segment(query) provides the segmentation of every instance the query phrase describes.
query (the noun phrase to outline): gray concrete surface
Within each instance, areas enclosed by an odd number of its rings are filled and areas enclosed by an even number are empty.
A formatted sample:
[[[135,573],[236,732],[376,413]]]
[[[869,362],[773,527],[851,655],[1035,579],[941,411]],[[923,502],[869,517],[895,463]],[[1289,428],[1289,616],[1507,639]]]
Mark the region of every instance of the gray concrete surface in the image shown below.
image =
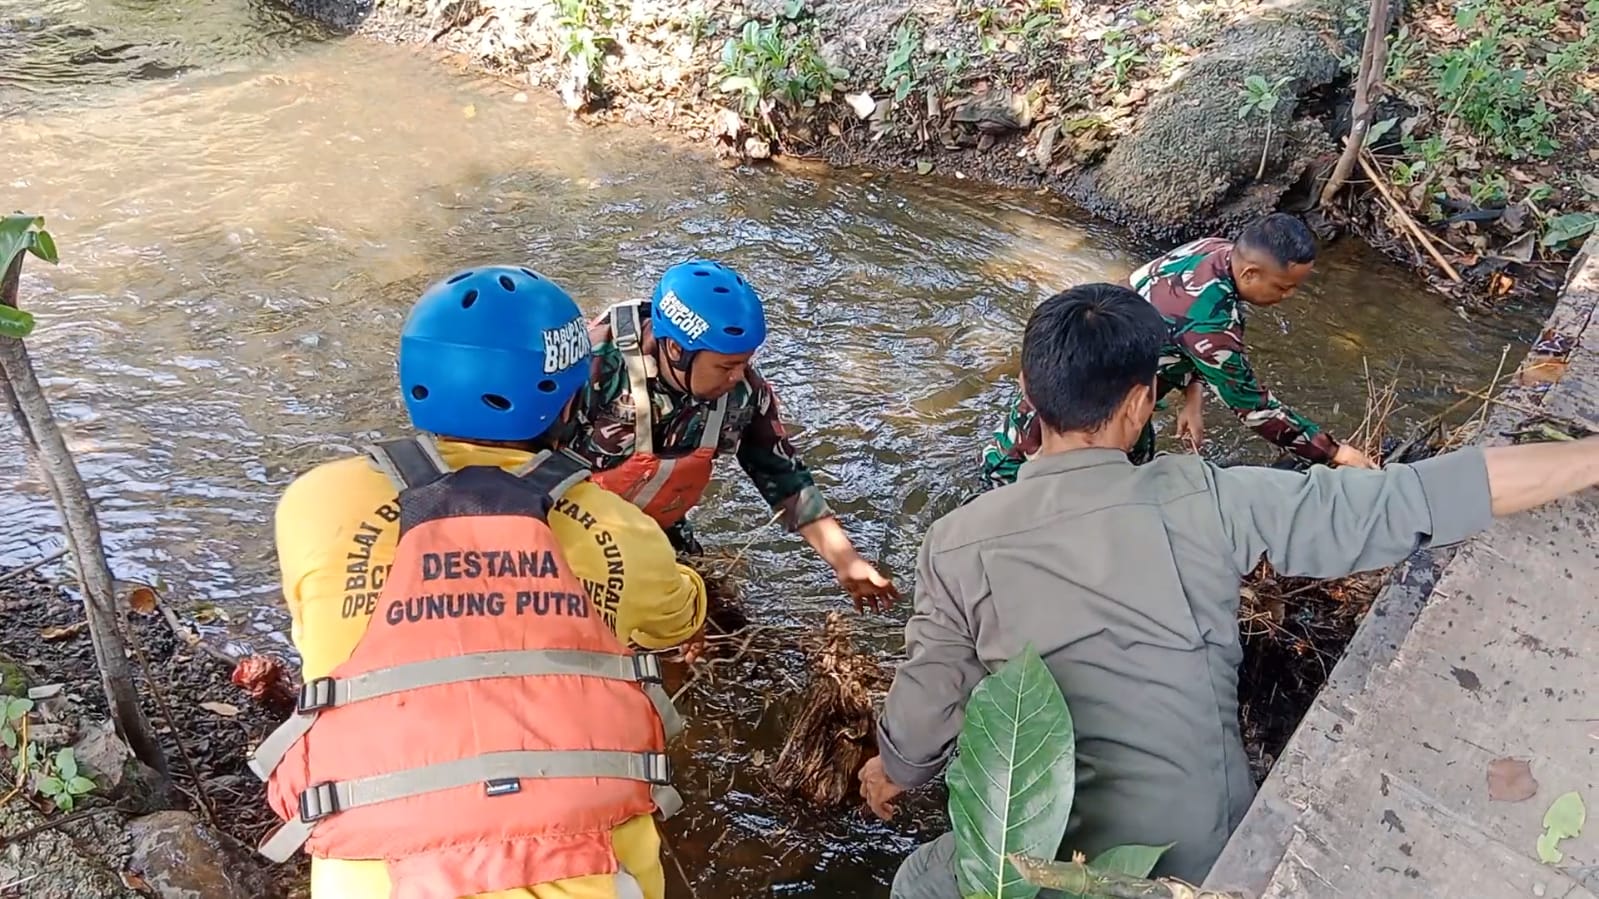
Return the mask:
[[[1505,522],[1452,553],[1420,554],[1385,590],[1204,885],[1264,899],[1340,897],[1539,897],[1599,899],[1599,494],[1592,492]],[[1571,272],[1565,293],[1517,378],[1518,385],[1490,420],[1487,442],[1505,442],[1501,434],[1542,412],[1599,430],[1599,239],[1596,234]],[[1560,844],[1566,858],[1554,866],[1540,863],[1535,847],[1548,804],[1565,792],[1578,791],[1591,811],[1583,835]],[[1536,794],[1520,803],[1490,800],[1486,778],[1488,764],[1501,757],[1527,760],[1538,783]]]

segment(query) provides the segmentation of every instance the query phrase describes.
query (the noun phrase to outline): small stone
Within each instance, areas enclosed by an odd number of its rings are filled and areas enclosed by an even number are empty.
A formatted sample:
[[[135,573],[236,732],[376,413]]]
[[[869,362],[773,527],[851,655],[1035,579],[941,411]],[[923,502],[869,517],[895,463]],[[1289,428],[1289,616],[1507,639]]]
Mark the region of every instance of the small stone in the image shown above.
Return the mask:
[[[513,102],[520,103],[527,103],[529,99],[527,92],[518,91],[513,96]]]
[[[128,827],[134,844],[130,868],[141,876],[159,899],[250,899],[269,894],[273,888],[272,879],[246,848],[231,838],[199,822],[190,812],[164,811],[133,820]]]
[[[110,721],[87,726],[85,734],[71,747],[81,775],[95,782],[95,793],[111,798],[133,811],[150,811],[170,807],[171,798],[162,787],[161,780],[157,772],[133,756],[131,751],[116,734]]]
[[[744,146],[745,154],[748,158],[758,160],[771,158],[771,152],[770,143],[765,139],[758,136],[751,136],[746,139]]]
[[[1543,897],[1546,893],[1546,887],[1541,883],[1536,883],[1533,887],[1532,892],[1535,897]]]

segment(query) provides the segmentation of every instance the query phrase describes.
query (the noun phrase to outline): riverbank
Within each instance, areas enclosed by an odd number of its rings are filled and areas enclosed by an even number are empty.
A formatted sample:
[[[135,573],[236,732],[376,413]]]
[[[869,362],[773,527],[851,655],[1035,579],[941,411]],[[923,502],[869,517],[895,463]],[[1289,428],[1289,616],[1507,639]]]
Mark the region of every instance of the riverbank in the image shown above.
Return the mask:
[[[234,666],[202,646],[191,628],[158,607],[153,593],[140,593],[123,618],[134,654],[136,681],[172,772],[173,791],[162,792],[155,772],[135,759],[111,731],[81,604],[38,573],[23,573],[0,580],[0,609],[7,623],[0,630],[0,701],[6,705],[4,799],[0,804],[0,896],[25,896],[29,899],[118,899],[152,895],[164,899],[290,899],[303,894],[309,865],[305,857],[271,868],[251,851],[277,820],[265,803],[263,786],[246,767],[249,749],[289,713],[281,691],[262,703],[233,681]],[[55,786],[81,778],[68,799]]]
[[[1595,736],[1586,688],[1599,674],[1593,647],[1599,619],[1592,607],[1595,567],[1592,536],[1599,527],[1599,505],[1592,491],[1505,521],[1454,551],[1418,553],[1382,593],[1205,884],[1268,899],[1346,895],[1599,896],[1599,839],[1590,832],[1559,844],[1560,854],[1539,863],[1544,813],[1556,797],[1575,790],[1587,803],[1599,796],[1599,782],[1588,763]],[[1592,350],[1599,306],[1599,237],[1593,237],[1572,268],[1572,277],[1540,338],[1484,427],[1484,444],[1504,444],[1549,423],[1599,434],[1599,356]]]
[[[796,0],[702,0],[678,4],[567,0],[530,4],[509,0],[286,0],[305,14],[373,37],[445,47],[532,90],[553,90],[576,117],[657,127],[744,161],[785,155],[1056,193],[1147,238],[1169,242],[1232,228],[1273,208],[1305,213],[1325,236],[1351,230],[1469,305],[1556,288],[1565,262],[1599,218],[1599,121],[1590,102],[1599,86],[1599,5],[1571,0],[1524,4],[1477,0],[1459,7],[1424,2],[1390,18],[1384,97],[1374,106],[1370,164],[1386,190],[1375,191],[1358,166],[1349,190],[1324,207],[1318,201],[1346,133],[1368,8],[1364,0],[1208,0],[1163,4],[869,0],[850,4]]]

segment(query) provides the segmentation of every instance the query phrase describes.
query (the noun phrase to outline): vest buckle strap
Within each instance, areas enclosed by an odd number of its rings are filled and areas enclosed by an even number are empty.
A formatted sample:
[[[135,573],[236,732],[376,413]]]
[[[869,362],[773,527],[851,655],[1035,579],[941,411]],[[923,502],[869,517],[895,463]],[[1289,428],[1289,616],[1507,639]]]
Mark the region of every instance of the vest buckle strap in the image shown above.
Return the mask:
[[[640,683],[664,684],[664,680],[658,657],[652,653],[637,653],[632,656],[634,673],[634,679]]]
[[[645,777],[648,782],[656,786],[669,786],[671,782],[672,767],[670,758],[666,753],[648,752],[642,754]]]
[[[334,782],[323,782],[311,786],[301,793],[299,799],[299,820],[307,824],[312,823],[336,813],[341,809]]]
[[[302,714],[315,713],[333,707],[336,703],[335,680],[330,677],[320,677],[307,682],[300,687],[296,708],[297,713]]]

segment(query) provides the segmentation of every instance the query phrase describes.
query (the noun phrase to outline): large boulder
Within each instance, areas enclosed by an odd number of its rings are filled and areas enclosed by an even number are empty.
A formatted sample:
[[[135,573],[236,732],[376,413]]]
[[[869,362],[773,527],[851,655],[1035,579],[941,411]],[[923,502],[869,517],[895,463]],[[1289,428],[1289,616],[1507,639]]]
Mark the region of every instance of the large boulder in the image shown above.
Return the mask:
[[[1349,76],[1339,56],[1358,52],[1361,32],[1339,34],[1338,26],[1367,5],[1361,0],[1303,0],[1285,5],[1265,7],[1257,16],[1226,29],[1192,62],[1180,81],[1160,92],[1132,131],[1115,145],[1101,166],[1085,178],[1080,199],[1096,211],[1149,232],[1174,237],[1240,222],[1270,211],[1313,162],[1335,155],[1336,147],[1321,119],[1327,110],[1307,108],[1312,93]],[[1246,98],[1245,80],[1255,74],[1272,84],[1286,77],[1278,92],[1279,102],[1269,115],[1258,111],[1239,117]],[[1265,155],[1265,175],[1256,179]]]
[[[198,821],[192,813],[181,811],[163,811],[134,820],[129,827],[133,843],[131,868],[140,875],[159,899],[264,899],[281,892],[263,866],[238,842]]]

